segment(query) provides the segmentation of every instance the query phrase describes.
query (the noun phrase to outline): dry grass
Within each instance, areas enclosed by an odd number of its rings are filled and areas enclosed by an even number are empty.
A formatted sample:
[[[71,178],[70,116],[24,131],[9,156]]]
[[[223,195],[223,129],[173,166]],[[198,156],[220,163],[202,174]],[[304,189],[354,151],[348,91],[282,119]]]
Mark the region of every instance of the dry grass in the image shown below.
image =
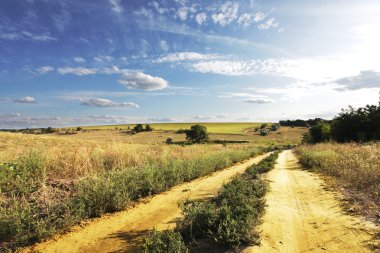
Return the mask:
[[[141,144],[163,144],[169,136],[173,137],[173,141],[186,141],[186,134],[179,134],[169,130],[163,131],[143,132],[132,135],[123,130],[109,129],[111,130],[89,130],[81,131],[74,135],[60,136],[56,136],[61,137],[75,139],[92,140],[112,142],[117,142]],[[306,128],[297,127],[293,128],[289,127],[281,127],[280,129],[274,132],[269,132],[269,135],[265,136],[260,136],[259,132],[253,132],[236,134],[222,133],[210,133],[209,137],[211,141],[216,140],[246,140],[253,144],[267,145],[288,144],[297,144],[301,143],[303,134],[307,132]]]
[[[374,144],[346,144],[324,143],[325,144],[308,145],[304,145],[297,148],[296,151],[300,158],[301,164],[316,171],[333,178],[336,185],[343,188],[345,194],[353,204],[351,210],[357,209],[368,216],[375,218],[380,215],[380,143]]]

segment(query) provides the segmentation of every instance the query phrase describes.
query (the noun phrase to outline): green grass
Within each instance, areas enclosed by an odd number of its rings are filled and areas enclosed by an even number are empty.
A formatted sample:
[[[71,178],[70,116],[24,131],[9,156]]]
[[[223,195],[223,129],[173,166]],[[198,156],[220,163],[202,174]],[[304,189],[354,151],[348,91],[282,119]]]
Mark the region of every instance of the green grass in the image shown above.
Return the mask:
[[[150,124],[154,130],[175,131],[182,129],[190,129],[191,125],[199,124],[207,127],[208,133],[214,133],[237,134],[244,134],[245,129],[254,128],[259,126],[263,123],[153,123],[155,124]],[[108,129],[113,129],[117,128],[122,129],[128,129],[128,126],[133,130],[134,124],[128,125],[113,125],[93,126],[86,126],[82,129],[99,129],[103,130]]]

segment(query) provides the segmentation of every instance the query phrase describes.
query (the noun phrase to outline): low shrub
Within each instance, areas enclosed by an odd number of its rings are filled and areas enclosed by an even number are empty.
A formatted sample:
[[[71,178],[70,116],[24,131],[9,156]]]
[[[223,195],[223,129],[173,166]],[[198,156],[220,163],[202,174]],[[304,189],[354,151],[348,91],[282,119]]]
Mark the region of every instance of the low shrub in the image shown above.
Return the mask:
[[[217,196],[209,201],[195,200],[189,200],[181,205],[184,218],[177,222],[177,227],[175,231],[167,232],[170,234],[175,233],[176,237],[171,238],[165,237],[169,241],[162,239],[163,235],[157,239],[157,234],[153,233],[145,239],[144,252],[167,252],[165,251],[156,251],[147,249],[145,245],[157,245],[156,241],[164,242],[169,245],[184,241],[190,246],[198,241],[208,239],[217,244],[236,249],[243,244],[258,244],[259,240],[259,236],[255,228],[261,222],[261,218],[264,212],[265,204],[264,196],[268,189],[267,183],[260,178],[257,174],[262,173],[262,168],[268,170],[274,167],[278,154],[276,151],[258,164],[249,168],[246,173],[225,184]],[[160,249],[168,249],[165,245],[160,245]]]

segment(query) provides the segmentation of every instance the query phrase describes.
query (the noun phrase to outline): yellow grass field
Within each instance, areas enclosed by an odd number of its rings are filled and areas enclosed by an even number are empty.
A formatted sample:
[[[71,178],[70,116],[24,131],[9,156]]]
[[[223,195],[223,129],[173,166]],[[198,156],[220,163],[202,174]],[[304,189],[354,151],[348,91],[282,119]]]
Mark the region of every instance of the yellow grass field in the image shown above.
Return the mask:
[[[208,132],[211,133],[237,134],[244,134],[245,130],[251,129],[259,126],[263,123],[154,123],[150,124],[154,130],[175,131],[182,129],[189,129],[192,125],[199,124],[207,127]],[[132,124],[126,124],[122,125],[114,125],[92,126],[86,126],[82,129],[99,129],[103,130],[114,129],[116,128],[125,130],[128,129],[128,125],[131,129],[136,125]]]

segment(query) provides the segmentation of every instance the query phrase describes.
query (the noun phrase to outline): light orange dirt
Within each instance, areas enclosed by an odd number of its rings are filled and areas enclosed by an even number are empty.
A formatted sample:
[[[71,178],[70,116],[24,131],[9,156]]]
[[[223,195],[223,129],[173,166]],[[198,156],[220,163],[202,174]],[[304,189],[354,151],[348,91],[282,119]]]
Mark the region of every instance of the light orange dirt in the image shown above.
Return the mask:
[[[275,169],[271,171],[267,174],[267,178],[270,182],[271,189],[266,198],[268,206],[260,228],[261,232],[261,246],[247,248],[242,252],[246,253],[265,252],[263,253],[277,252],[285,253],[312,252],[337,252],[342,253],[353,252],[357,253],[362,252],[371,252],[368,245],[371,241],[376,230],[376,226],[360,218],[344,214],[337,198],[336,193],[326,190],[322,180],[316,175],[310,172],[300,169],[297,160],[291,150],[280,153]]]
[[[110,252],[139,252],[139,248],[145,235],[155,226],[158,230],[163,230],[174,227],[176,219],[181,218],[181,212],[177,202],[187,199],[195,199],[211,197],[217,194],[223,184],[229,181],[235,176],[244,172],[246,168],[258,162],[270,154],[265,154],[210,175],[175,187],[165,193],[157,195],[145,201],[128,210],[95,220],[88,225],[75,231],[57,237],[53,239],[23,250],[25,252],[37,251],[45,253],[60,253],[83,252],[99,253]]]

